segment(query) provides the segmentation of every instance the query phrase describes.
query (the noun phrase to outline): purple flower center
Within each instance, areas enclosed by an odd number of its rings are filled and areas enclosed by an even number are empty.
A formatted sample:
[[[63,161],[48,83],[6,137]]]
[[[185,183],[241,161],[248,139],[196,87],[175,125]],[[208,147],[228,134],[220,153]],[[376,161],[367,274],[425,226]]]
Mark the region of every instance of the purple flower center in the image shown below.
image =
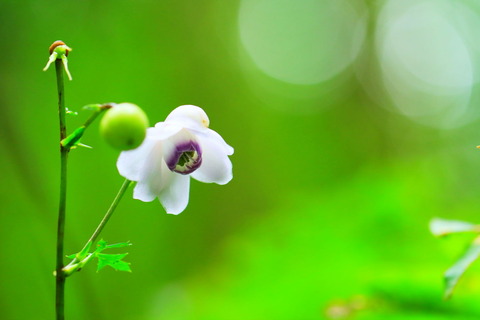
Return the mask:
[[[194,141],[188,141],[176,145],[174,150],[172,154],[166,161],[167,165],[171,171],[179,173],[184,175],[189,174],[195,171],[201,165],[202,159],[202,155],[200,147],[198,143]]]

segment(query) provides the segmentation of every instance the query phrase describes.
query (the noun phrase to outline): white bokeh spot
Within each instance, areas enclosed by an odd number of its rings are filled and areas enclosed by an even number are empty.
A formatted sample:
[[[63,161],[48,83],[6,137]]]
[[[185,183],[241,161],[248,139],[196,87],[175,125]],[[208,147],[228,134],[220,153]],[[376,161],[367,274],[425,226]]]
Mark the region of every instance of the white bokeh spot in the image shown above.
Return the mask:
[[[317,84],[333,77],[348,67],[357,56],[364,41],[366,30],[366,11],[357,0],[354,7],[352,2],[345,0],[304,0],[300,2],[293,0],[242,0],[239,15],[239,26],[240,40],[248,54],[259,69],[269,76],[288,83],[303,85]]]
[[[455,13],[468,14],[470,20],[477,15],[463,5],[444,0],[391,0],[386,3],[379,17],[376,38],[376,49],[380,63],[383,83],[396,109],[401,113],[421,123],[441,128],[454,127],[474,119],[470,113],[470,101],[475,80],[475,67],[470,46],[466,35],[455,19]]]

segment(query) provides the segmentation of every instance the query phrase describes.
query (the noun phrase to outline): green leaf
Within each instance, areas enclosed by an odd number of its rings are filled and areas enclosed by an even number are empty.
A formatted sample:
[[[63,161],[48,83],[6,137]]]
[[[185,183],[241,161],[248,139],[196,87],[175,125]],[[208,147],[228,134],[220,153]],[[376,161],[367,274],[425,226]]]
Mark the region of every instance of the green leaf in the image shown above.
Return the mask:
[[[128,272],[132,272],[130,267],[130,263],[123,261],[118,261],[118,262],[112,265],[111,265],[115,270]]]
[[[76,258],[79,260],[82,260],[88,255],[92,245],[92,242],[88,242],[88,243],[80,252],[76,254]]]
[[[97,242],[97,247],[96,252],[100,252],[105,249],[107,245],[107,241],[106,241],[102,239],[101,240]]]
[[[78,254],[72,254],[67,256],[66,257],[70,259],[75,259],[77,255]]]
[[[97,258],[101,259],[109,263],[114,263],[124,258],[129,253],[117,254],[108,254],[98,253],[97,256]]]
[[[480,232],[480,226],[467,222],[454,220],[450,220],[435,218],[430,221],[430,230],[433,235],[438,236],[443,236],[448,235],[453,233],[468,232]]]
[[[130,265],[130,263],[128,263],[122,260],[128,253],[120,254],[107,254],[97,253],[96,256],[98,259],[97,272],[104,268],[105,266],[109,266],[115,269],[115,270],[131,272]]]
[[[80,127],[76,129],[75,129],[72,134],[71,134],[61,141],[61,145],[69,148],[74,146],[78,143],[80,139],[83,135],[85,130],[85,127]]]
[[[477,237],[466,251],[458,261],[451,267],[446,271],[444,275],[445,287],[444,296],[447,300],[452,294],[454,289],[460,278],[471,264],[480,256],[480,237]]]
[[[125,247],[130,246],[133,244],[129,242],[130,241],[113,244],[108,244],[107,241],[103,240],[98,241],[97,246],[96,252],[100,253],[101,252],[106,249],[115,248],[121,248]]]
[[[114,244],[107,245],[105,246],[106,250],[108,248],[120,248],[130,246],[133,244],[128,241],[126,242],[125,242]]]

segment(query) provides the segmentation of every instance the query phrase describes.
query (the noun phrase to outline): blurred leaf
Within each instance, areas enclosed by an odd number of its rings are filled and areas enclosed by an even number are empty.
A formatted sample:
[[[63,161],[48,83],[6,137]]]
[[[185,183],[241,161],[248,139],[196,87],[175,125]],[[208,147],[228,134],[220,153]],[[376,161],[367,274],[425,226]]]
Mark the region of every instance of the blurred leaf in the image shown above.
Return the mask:
[[[99,253],[95,256],[98,258],[97,272],[104,268],[106,266],[110,266],[116,270],[123,271],[131,272],[130,265],[130,264],[122,260],[128,253],[122,254],[105,254]]]
[[[103,104],[88,104],[90,105],[86,105],[81,109],[86,110],[97,111],[101,109],[102,105]]]
[[[454,233],[467,232],[480,232],[480,226],[467,222],[454,220],[450,220],[435,218],[430,221],[430,230],[433,235],[438,236],[443,236]]]
[[[68,109],[67,107],[66,110],[66,114],[69,115],[77,116],[78,114],[79,113]]]
[[[447,300],[452,294],[454,289],[460,278],[471,264],[480,256],[480,237],[477,237],[470,246],[461,258],[450,268],[446,271],[444,276],[445,284],[445,290],[444,295]]]
[[[82,143],[77,143],[76,146],[81,147],[83,147],[88,149],[92,149],[94,148],[90,146]],[[72,148],[73,150],[73,147]]]

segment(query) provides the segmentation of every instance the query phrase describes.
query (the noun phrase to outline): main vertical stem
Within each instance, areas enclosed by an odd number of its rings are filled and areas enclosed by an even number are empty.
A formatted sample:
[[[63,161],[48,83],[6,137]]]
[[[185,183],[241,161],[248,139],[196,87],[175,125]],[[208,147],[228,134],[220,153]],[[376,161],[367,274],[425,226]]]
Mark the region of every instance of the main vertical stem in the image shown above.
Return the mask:
[[[64,303],[65,275],[62,270],[64,266],[63,260],[64,258],[64,233],[65,223],[66,201],[67,175],[67,167],[68,149],[60,145],[61,160],[60,181],[60,190],[59,209],[58,220],[57,239],[56,262],[56,320],[64,320]],[[55,62],[58,94],[58,106],[60,129],[60,141],[66,137],[65,109],[64,96],[63,65],[61,60],[58,58]]]

